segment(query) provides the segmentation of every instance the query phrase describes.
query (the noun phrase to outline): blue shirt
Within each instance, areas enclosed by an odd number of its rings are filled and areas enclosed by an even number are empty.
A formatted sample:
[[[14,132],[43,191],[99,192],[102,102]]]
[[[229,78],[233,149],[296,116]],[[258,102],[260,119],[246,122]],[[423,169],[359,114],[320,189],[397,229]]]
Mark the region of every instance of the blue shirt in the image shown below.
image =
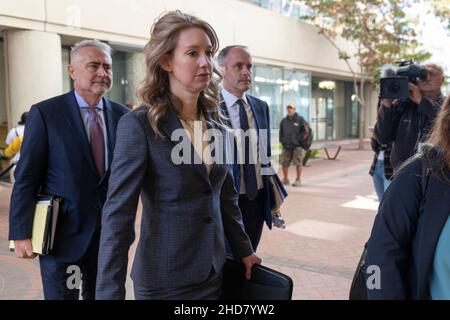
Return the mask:
[[[441,232],[435,252],[434,256],[432,273],[431,275],[430,288],[431,300],[450,300],[450,219],[447,220]]]
[[[88,141],[90,141],[89,128],[89,111],[85,108],[90,106],[76,91],[74,91],[76,100],[78,104],[85,129],[87,135]],[[107,132],[106,131],[105,121],[103,109],[103,99],[100,99],[99,103],[95,107],[99,109],[98,114],[100,116],[102,129],[104,134],[105,152],[105,172],[109,167],[108,161]]]

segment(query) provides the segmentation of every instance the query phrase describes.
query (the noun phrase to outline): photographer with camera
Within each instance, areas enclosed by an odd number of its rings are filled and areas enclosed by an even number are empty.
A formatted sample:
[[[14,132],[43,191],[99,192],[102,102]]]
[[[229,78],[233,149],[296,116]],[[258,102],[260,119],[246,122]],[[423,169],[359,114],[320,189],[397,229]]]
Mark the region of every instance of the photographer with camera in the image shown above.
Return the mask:
[[[425,141],[427,135],[444,99],[441,92],[441,87],[444,81],[443,68],[433,63],[429,63],[422,66],[414,64],[411,62],[403,62],[396,71],[391,69],[384,71],[383,78],[381,84],[381,92],[380,96],[382,106],[379,110],[378,120],[375,126],[375,135],[379,143],[384,144],[393,143],[391,155],[391,163],[395,173],[403,162],[416,153],[419,143]],[[403,99],[401,93],[393,92],[399,90],[402,86],[401,79],[410,82],[405,84],[404,88],[408,97]],[[389,85],[384,85],[383,80],[388,80],[385,76],[391,76],[396,74],[396,77],[389,77]],[[393,99],[397,93],[400,99]]]

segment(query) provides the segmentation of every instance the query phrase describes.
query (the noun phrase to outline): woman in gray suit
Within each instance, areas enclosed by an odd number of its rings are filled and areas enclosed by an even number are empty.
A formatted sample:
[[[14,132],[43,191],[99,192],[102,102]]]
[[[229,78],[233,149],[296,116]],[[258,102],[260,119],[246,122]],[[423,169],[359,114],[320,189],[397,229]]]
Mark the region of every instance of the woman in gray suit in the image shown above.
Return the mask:
[[[206,144],[193,134],[204,133],[207,129],[220,127],[218,88],[220,75],[213,62],[213,56],[218,48],[218,38],[212,27],[204,21],[178,11],[174,11],[161,16],[152,28],[150,40],[145,49],[146,63],[146,78],[139,94],[144,104],[123,117],[119,124],[107,200],[103,211],[96,298],[101,299],[124,299],[129,245],[133,239],[133,229],[138,199],[141,195],[143,206],[140,236],[131,273],[136,299],[220,299],[222,280],[222,270],[225,259],[225,235],[236,258],[241,259],[246,268],[246,278],[251,277],[251,265],[262,262],[253,252],[250,241],[244,229],[231,174],[225,164],[214,163],[209,156],[204,159]],[[181,131],[188,139],[188,148],[184,148],[181,156],[177,137]]]

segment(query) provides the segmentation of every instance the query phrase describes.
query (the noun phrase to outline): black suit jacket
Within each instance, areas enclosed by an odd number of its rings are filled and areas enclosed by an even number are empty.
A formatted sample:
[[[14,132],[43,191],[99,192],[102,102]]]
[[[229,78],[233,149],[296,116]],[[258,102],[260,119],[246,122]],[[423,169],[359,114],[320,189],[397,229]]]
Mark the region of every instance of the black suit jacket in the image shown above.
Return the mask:
[[[109,169],[102,178],[98,175],[75,94],[72,91],[66,94],[49,99],[32,106],[27,120],[20,160],[15,171],[15,183],[11,198],[9,240],[16,240],[31,238],[33,216],[35,203],[38,193],[55,195],[63,198],[62,209],[58,221],[53,255],[60,261],[69,262],[75,261],[82,257],[86,251],[96,227],[106,196],[108,185]],[[128,111],[126,107],[103,98],[104,108],[104,115],[107,133],[108,163],[111,164],[116,137],[116,129],[119,119]]]
[[[423,158],[416,158],[399,170],[383,197],[376,216],[367,248],[366,267],[372,266],[378,267],[379,273],[375,268],[365,273],[366,278],[372,276],[371,281],[378,277],[381,287],[368,290],[368,299],[384,299],[390,300],[399,299],[430,299],[430,285],[436,249],[443,229],[448,219],[450,210],[450,204],[448,200],[450,192],[449,178],[450,174],[447,169],[443,172],[439,171],[441,163],[440,154],[433,149],[427,157],[429,163],[425,164],[427,168],[433,170],[425,175],[422,171],[424,167]],[[423,177],[428,181],[422,181]]]
[[[259,132],[261,133],[258,138],[258,150],[260,150],[259,154],[263,157],[261,165],[262,170],[267,171],[266,173],[262,175],[264,200],[264,211],[261,217],[266,223],[267,227],[271,230],[272,226],[272,218],[271,211],[275,204],[275,196],[272,188],[270,187],[269,176],[275,174],[275,171],[272,169],[270,161],[271,155],[271,142],[270,123],[269,108],[267,103],[251,95],[246,95],[247,100],[251,108],[255,121],[258,130],[267,130]],[[235,160],[233,164],[230,168],[233,174],[235,187],[238,193],[240,192],[241,174],[241,166]],[[226,118],[229,118],[228,111],[222,96],[220,107]],[[231,123],[228,121],[227,126],[232,127]],[[233,137],[228,137],[229,142]],[[235,150],[233,154],[237,154]]]

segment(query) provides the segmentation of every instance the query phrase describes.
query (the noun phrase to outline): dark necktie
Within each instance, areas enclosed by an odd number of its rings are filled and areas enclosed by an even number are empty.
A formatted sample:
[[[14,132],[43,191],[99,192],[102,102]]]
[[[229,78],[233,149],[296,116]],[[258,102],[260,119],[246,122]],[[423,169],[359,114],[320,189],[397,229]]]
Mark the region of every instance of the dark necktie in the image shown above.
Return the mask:
[[[97,108],[91,106],[87,108],[89,115],[88,119],[89,127],[89,134],[91,151],[96,165],[97,171],[100,177],[104,176],[105,168],[105,148],[104,135],[100,116],[99,116]]]
[[[250,163],[250,151],[252,150],[250,144],[250,138],[242,138],[242,147],[244,151],[244,160],[243,167],[244,181],[246,190],[246,194],[249,200],[253,200],[256,198],[258,191],[256,173],[255,169],[255,165]],[[240,128],[245,132],[249,131],[249,126],[247,114],[245,110],[244,104],[242,99],[238,99],[237,102],[239,106],[239,110]]]

